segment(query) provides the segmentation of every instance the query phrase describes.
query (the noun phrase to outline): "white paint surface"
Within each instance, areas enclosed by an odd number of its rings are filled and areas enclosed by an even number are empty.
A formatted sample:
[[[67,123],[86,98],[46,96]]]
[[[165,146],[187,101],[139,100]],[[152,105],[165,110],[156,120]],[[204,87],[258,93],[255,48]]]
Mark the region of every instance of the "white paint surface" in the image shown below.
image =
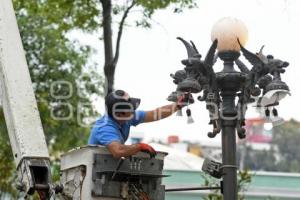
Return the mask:
[[[0,0],[0,75],[2,95],[2,102],[11,145],[17,167],[22,159],[22,158],[29,157],[39,157],[48,158],[48,151],[36,102],[28,69],[22,44],[15,16],[11,0]]]

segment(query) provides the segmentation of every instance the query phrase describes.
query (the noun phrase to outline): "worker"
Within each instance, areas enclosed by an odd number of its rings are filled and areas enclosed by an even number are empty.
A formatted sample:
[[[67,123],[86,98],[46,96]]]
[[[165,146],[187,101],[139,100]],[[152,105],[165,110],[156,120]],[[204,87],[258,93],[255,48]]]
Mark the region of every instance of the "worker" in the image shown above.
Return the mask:
[[[187,104],[183,101],[186,99],[184,95],[178,97],[177,102],[148,111],[136,110],[140,104],[140,99],[136,98],[131,98],[128,93],[122,90],[117,90],[112,92],[105,97],[106,114],[97,120],[92,129],[90,135],[88,143],[92,145],[101,145],[106,146],[112,155],[116,158],[127,157],[135,154],[141,151],[148,153],[152,157],[156,156],[156,151],[149,145],[145,143],[141,143],[129,145],[124,144],[128,137],[129,136],[130,126],[136,126],[139,124],[144,123],[151,122],[163,119],[169,116]]]

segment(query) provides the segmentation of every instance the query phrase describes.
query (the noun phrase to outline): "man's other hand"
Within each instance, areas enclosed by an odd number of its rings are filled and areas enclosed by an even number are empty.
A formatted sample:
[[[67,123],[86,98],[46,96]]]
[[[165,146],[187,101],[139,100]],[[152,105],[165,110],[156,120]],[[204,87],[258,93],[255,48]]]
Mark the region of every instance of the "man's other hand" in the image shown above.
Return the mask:
[[[154,149],[154,148],[149,145],[145,143],[139,143],[137,144],[140,150],[141,151],[149,154],[151,158],[155,157],[157,153]]]

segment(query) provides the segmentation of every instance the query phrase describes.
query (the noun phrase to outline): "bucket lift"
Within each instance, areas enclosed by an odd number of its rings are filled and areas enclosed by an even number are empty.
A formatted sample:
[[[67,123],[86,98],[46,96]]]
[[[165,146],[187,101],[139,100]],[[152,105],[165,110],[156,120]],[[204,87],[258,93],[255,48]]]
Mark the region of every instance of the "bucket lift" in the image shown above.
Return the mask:
[[[72,199],[108,200],[165,200],[165,188],[162,184],[162,178],[164,175],[162,174],[164,157],[168,154],[159,151],[157,155],[154,159],[149,159],[149,155],[141,152],[128,158],[114,159],[105,147],[97,146],[87,146],[81,148],[75,149],[63,155],[61,159],[61,175],[60,182],[63,189],[62,193],[64,197]]]

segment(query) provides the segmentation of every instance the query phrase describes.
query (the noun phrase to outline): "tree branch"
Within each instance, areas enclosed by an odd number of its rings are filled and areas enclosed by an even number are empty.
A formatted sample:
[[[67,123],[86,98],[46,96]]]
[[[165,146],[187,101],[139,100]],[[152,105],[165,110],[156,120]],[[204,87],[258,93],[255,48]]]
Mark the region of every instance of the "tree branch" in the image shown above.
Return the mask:
[[[111,9],[112,9],[111,0],[100,0],[101,3],[103,8],[103,32],[104,44],[105,56],[105,60],[106,64],[108,64],[112,61],[113,57],[112,39],[112,35],[111,22],[112,24]]]
[[[127,18],[130,11],[136,4],[135,0],[133,0],[131,4],[125,11],[120,22],[118,34],[117,38],[116,47],[115,53],[113,61],[114,65],[116,65],[118,61],[119,56],[120,44],[121,39],[122,35],[123,29],[126,19]]]
[[[111,17],[112,7],[111,0],[100,0],[103,10],[102,14],[103,16],[102,24],[103,24],[104,53],[105,57],[104,70],[105,78],[106,76],[105,88],[104,88],[106,92],[104,93],[109,93],[113,90],[114,80],[114,76],[115,66],[111,65],[113,64],[113,54],[112,33],[112,15]]]

